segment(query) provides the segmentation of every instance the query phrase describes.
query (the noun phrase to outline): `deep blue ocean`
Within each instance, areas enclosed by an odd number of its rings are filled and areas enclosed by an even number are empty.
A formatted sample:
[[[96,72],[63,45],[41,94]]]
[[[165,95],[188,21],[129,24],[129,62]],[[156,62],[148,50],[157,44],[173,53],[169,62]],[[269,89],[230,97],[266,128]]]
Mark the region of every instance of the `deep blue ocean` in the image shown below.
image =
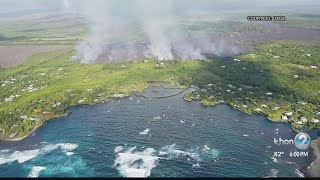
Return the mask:
[[[187,102],[183,100],[183,93],[175,96],[164,98],[149,98],[138,96],[132,96],[92,106],[71,107],[68,111],[72,112],[68,117],[52,120],[40,128],[31,136],[21,142],[0,144],[0,177],[135,177],[139,176],[146,177],[294,177],[304,176],[298,169],[310,164],[311,158],[290,158],[288,154],[281,158],[273,158],[274,151],[282,151],[287,152],[297,150],[294,146],[275,146],[273,140],[274,136],[286,139],[293,139],[296,133],[291,130],[289,124],[269,122],[265,117],[257,115],[249,116],[226,105],[219,105],[212,107],[202,107],[199,102]],[[311,131],[310,135],[314,137],[317,133]]]

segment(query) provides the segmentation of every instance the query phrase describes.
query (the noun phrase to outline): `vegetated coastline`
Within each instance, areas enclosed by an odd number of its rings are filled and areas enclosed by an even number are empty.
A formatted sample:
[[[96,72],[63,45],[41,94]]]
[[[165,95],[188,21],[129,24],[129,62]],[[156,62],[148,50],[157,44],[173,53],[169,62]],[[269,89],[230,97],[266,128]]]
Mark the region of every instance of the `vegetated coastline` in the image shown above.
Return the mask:
[[[160,63],[155,60],[134,61],[123,63],[114,63],[83,65],[69,60],[70,52],[58,56],[45,54],[31,58],[35,61],[27,61],[25,65],[2,70],[2,88],[0,100],[0,112],[3,120],[0,126],[0,131],[8,137],[3,139],[20,139],[15,136],[23,137],[35,127],[50,119],[63,116],[67,107],[79,104],[93,104],[110,99],[126,96],[133,91],[141,92],[149,86],[151,81],[162,81],[171,83],[177,87],[182,85],[188,87],[193,84],[199,87],[196,91],[185,95],[184,99],[188,101],[199,100],[205,106],[226,103],[241,111],[250,114],[255,113],[264,115],[270,120],[280,122],[290,122],[296,128],[307,125],[311,128],[319,127],[315,119],[319,113],[319,106],[317,85],[313,83],[319,80],[318,62],[319,50],[299,45],[278,42],[259,45],[256,51],[250,54],[245,54],[233,59],[217,59],[197,61],[169,61]],[[300,55],[305,56],[302,61],[290,59]],[[46,59],[53,57],[54,61]],[[281,52],[284,56],[277,56]],[[24,107],[29,103],[30,107]]]
[[[257,113],[265,116],[269,120],[277,122],[289,122],[297,125],[297,119],[305,116],[310,120],[302,125],[312,128],[319,128],[319,124],[311,122],[310,118],[318,116],[312,112],[319,111],[317,92],[319,84],[313,84],[319,80],[319,69],[320,65],[317,60],[320,56],[320,51],[316,48],[312,48],[297,44],[278,42],[260,44],[255,52],[241,55],[232,59],[223,59],[219,58],[211,60],[193,61],[172,61],[160,62],[151,59],[140,61],[134,61],[123,63],[115,63],[84,65],[69,60],[72,51],[62,55],[53,53],[43,54],[32,58],[23,65],[7,69],[2,69],[1,79],[2,89],[0,99],[5,98],[9,101],[1,102],[0,107],[1,118],[7,119],[14,122],[7,129],[0,125],[0,129],[3,127],[1,141],[21,141],[33,133],[50,119],[63,117],[67,115],[66,111],[68,107],[79,105],[92,105],[110,100],[129,96],[130,92],[142,92],[149,86],[151,81],[158,82],[169,82],[173,87],[182,88],[195,87],[195,91],[185,95],[184,99],[188,101],[201,101],[202,106],[210,106],[225,103],[247,114]],[[22,131],[11,138],[5,135],[7,130],[14,132],[14,128],[22,125],[31,130]],[[21,118],[25,119],[40,115],[43,119],[37,122],[26,120],[21,124]],[[280,120],[281,115],[292,110],[293,114],[286,121]],[[14,91],[20,96],[9,98]],[[31,109],[23,109],[27,104],[31,105]],[[301,98],[312,102],[300,102]],[[16,114],[10,113],[15,110]],[[320,151],[315,151],[316,155]]]
[[[65,110],[66,110],[72,107],[83,106],[90,106],[95,105],[101,103],[105,103],[114,100],[118,99],[127,98],[132,94],[143,97],[149,97],[145,95],[143,95],[144,90],[145,90],[152,87],[160,87],[168,89],[180,89],[180,91],[176,92],[175,93],[163,96],[153,97],[154,98],[165,98],[175,96],[184,92],[188,89],[183,86],[164,86],[160,84],[164,84],[163,83],[167,85],[170,83],[163,82],[159,82],[153,81],[154,82],[150,82],[150,85],[146,87],[146,88],[139,92],[135,91],[133,92],[129,92],[128,95],[124,95],[120,97],[114,98],[110,98],[102,100],[101,101],[101,102],[90,103],[86,104],[87,103],[72,105],[68,106]],[[73,112],[65,112],[65,113],[58,115],[49,119],[45,122],[42,124],[35,126],[29,133],[22,137],[16,138],[11,138],[1,137],[0,139],[0,143],[17,142],[21,141],[29,137],[41,127],[45,125],[49,120],[58,119],[65,117],[71,114]],[[3,133],[4,135],[5,131],[3,131]]]
[[[302,172],[308,176],[313,177],[318,177],[319,175],[318,169],[320,166],[320,136],[316,139],[312,140],[311,146],[313,153],[313,160],[311,164],[303,169],[302,168]],[[199,88],[195,86],[192,86],[188,88],[179,88],[181,91],[178,92],[167,96],[163,96],[153,97],[154,98],[163,98],[175,96],[179,94],[185,93],[189,93],[195,91]],[[19,138],[11,139],[5,139],[1,141],[5,143],[8,142],[16,142],[21,141],[25,139],[31,135],[39,128],[46,124],[45,122],[44,124],[34,127],[34,129],[28,134],[23,137]],[[131,95],[120,97],[122,98],[116,98],[105,100],[99,103],[104,103],[112,100],[126,98],[133,94],[138,96],[145,97],[149,97],[144,95],[143,94],[143,90],[142,92],[138,93],[140,92],[128,93]],[[221,104],[225,104],[248,115],[252,115],[252,114],[238,109],[227,103],[223,102],[219,102],[219,103],[209,106],[215,106]],[[277,120],[273,120],[267,117],[267,115],[260,114],[258,114],[263,116],[268,120],[269,120],[273,122],[284,122]],[[72,106],[71,106],[67,108],[79,106],[96,105],[94,104],[79,104]],[[72,112],[69,112],[65,114],[58,117],[52,119],[59,119],[69,115]],[[154,83],[158,83],[154,81],[152,85],[151,85],[146,88],[158,87]],[[173,87],[164,87],[160,85],[159,86],[159,87],[166,88],[173,88],[178,89],[178,87],[177,88]],[[292,128],[292,129],[298,133],[299,131]],[[166,83],[164,82],[159,82],[159,84],[162,83]]]

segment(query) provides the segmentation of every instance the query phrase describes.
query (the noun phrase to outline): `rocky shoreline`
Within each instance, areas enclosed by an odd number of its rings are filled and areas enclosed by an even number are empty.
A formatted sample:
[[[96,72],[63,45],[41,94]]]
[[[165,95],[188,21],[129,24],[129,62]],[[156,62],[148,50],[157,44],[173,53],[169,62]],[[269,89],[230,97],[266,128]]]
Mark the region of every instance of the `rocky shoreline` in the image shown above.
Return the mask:
[[[320,177],[320,137],[319,137],[316,139],[312,140],[311,145],[310,144],[312,151],[313,149],[313,156],[314,160],[313,161],[305,170],[307,176],[310,177]]]
[[[25,139],[34,133],[37,129],[41,127],[43,125],[39,125],[39,126],[34,127],[32,131],[26,135],[22,137],[18,138],[12,138],[14,139],[6,138],[0,138],[0,143],[7,142],[17,142],[21,141]]]

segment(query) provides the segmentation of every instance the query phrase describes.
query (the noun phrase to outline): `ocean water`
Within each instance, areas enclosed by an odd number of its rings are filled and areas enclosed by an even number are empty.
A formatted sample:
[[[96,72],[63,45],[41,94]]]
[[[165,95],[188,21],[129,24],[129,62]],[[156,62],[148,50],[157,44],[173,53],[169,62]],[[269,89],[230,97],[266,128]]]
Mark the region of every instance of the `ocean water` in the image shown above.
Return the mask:
[[[69,109],[72,113],[67,117],[50,121],[22,142],[0,144],[0,177],[299,177],[304,176],[298,169],[309,164],[311,158],[290,158],[288,154],[280,158],[273,158],[273,152],[278,151],[288,152],[296,150],[294,146],[285,146],[279,147],[273,144],[273,137],[279,137],[286,139],[293,139],[296,133],[291,130],[287,123],[274,123],[267,120],[262,116],[256,115],[249,116],[226,105],[220,105],[213,107],[201,107],[200,102],[184,102],[182,93],[175,96],[164,98],[152,98],[133,96],[92,106],[73,107]],[[315,136],[317,132],[311,132],[311,136]]]

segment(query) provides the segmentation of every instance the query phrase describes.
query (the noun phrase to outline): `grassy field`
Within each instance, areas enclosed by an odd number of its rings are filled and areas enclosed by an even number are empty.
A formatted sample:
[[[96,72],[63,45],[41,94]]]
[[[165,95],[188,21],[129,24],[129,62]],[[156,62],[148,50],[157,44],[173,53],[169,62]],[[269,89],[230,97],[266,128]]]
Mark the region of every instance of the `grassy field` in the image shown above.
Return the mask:
[[[35,20],[33,19],[19,20],[7,22],[0,22],[0,45],[62,45],[73,45],[83,38],[84,34],[89,31],[88,27],[86,23],[83,19],[79,18],[66,18],[53,17],[49,18],[40,18]]]
[[[282,42],[275,42],[259,45],[255,52],[244,54],[234,58],[216,59],[211,59],[199,61],[166,61],[162,64],[158,61],[152,59],[122,63],[91,64],[85,65],[69,60],[75,52],[71,49],[67,49],[49,53],[43,53],[32,56],[23,64],[12,68],[0,69],[0,133],[3,139],[10,139],[22,137],[29,133],[35,127],[40,125],[53,118],[66,115],[66,107],[82,104],[93,104],[114,98],[120,98],[126,96],[133,91],[141,92],[153,81],[163,81],[168,82],[177,87],[187,87],[191,85],[197,85],[200,89],[185,96],[185,101],[198,100],[205,106],[225,102],[246,113],[261,113],[273,120],[279,121],[284,113],[293,112],[288,119],[294,127],[304,126],[320,128],[320,123],[312,123],[312,119],[319,119],[320,103],[320,49],[302,45]],[[308,121],[299,124],[301,117],[306,117]]]

